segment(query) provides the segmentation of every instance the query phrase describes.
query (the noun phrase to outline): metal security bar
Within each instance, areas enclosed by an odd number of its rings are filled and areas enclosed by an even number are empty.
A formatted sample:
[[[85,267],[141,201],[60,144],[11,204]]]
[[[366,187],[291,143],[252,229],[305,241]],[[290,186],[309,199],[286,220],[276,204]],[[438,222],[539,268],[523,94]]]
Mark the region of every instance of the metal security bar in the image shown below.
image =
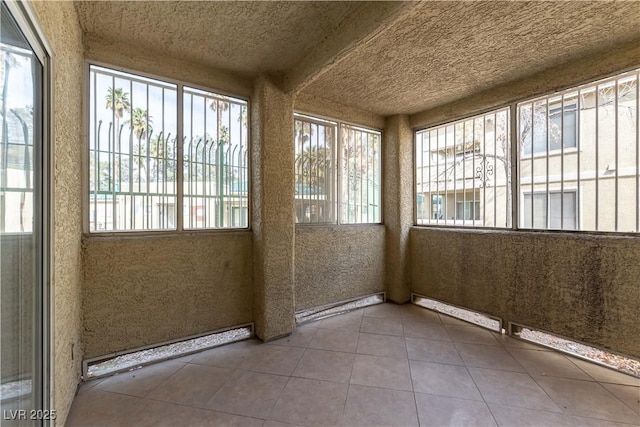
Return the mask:
[[[108,231],[160,230],[176,229],[176,173],[177,163],[176,140],[176,113],[177,91],[176,85],[119,72],[91,65],[90,69],[89,178],[89,228],[91,232]]]
[[[336,147],[337,141],[338,123],[296,114],[294,119],[295,171],[294,189],[295,197],[296,222],[309,224],[336,223],[337,219],[337,167],[337,152]]]
[[[493,227],[506,228],[511,227],[511,198],[510,111],[506,108],[481,115],[430,128],[416,132],[415,148],[416,224],[455,226]]]
[[[241,100],[185,87],[183,98],[183,131],[184,135],[183,152],[184,163],[183,167],[184,229],[221,228],[246,228],[248,224],[248,174],[247,103]]]
[[[223,228],[247,228],[249,205],[248,109],[246,101],[196,89],[92,65],[90,69],[89,172],[89,232],[202,229]]]
[[[520,214],[519,222],[520,228],[629,232],[640,232],[640,208],[638,100],[639,74],[638,70],[517,104],[518,128]]]
[[[379,223],[381,219],[381,168],[380,155],[381,133],[377,131],[344,124],[340,124],[341,156],[341,184],[340,215],[341,223],[355,224],[360,223]]]

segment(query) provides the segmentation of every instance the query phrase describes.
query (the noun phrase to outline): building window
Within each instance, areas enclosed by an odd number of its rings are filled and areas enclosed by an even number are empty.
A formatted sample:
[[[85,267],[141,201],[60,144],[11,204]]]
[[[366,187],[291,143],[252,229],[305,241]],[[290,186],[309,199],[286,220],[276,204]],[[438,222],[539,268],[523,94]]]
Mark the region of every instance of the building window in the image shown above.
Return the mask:
[[[501,109],[486,114],[423,130],[416,132],[415,164],[416,168],[416,208],[417,224],[431,224],[465,226],[509,227],[511,223],[511,203],[510,182],[511,170],[509,124],[509,109]],[[431,199],[430,205],[424,202]]]
[[[522,228],[625,232],[640,232],[640,201],[638,119],[638,70],[517,104],[519,157],[519,192],[525,195],[520,209],[524,210],[519,219]],[[532,140],[534,149],[531,153]]]
[[[635,70],[595,82],[518,103],[508,108],[416,132],[416,224],[421,225],[442,225],[620,232],[640,232],[640,180],[639,71]],[[518,181],[512,183],[510,157],[517,158]],[[510,117],[515,117],[514,132],[509,129]]]
[[[333,224],[381,223],[381,162],[380,155],[381,133],[378,131],[303,115],[296,114],[294,120],[295,168],[295,188],[296,222],[311,224]]]
[[[235,209],[248,207],[247,105],[246,101],[167,82],[91,65],[90,70],[89,165],[89,232],[236,228],[247,228],[248,218],[235,215]],[[182,115],[179,114],[179,102],[182,103]]]
[[[534,193],[532,198],[532,193],[524,193],[523,198],[522,216],[524,228],[577,230],[577,221],[576,212],[576,191],[567,191],[561,192],[555,191],[548,193]]]

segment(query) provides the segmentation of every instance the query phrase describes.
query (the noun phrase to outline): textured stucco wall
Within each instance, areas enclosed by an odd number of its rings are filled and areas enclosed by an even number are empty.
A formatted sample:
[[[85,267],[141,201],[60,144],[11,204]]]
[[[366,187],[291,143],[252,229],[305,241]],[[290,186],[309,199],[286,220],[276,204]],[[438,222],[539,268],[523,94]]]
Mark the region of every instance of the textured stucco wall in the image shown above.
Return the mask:
[[[632,237],[615,237],[580,234],[426,229],[412,228],[411,239],[413,292],[500,317],[506,320],[545,330],[591,344],[640,358],[640,292],[638,288],[640,273],[640,239]]]
[[[232,95],[248,98],[252,92],[252,81],[239,75],[221,70],[213,70],[200,64],[177,59],[166,55],[159,55],[129,44],[108,41],[91,35],[84,35],[84,42],[86,50],[85,54],[88,60],[107,64],[108,66],[121,67],[129,70],[152,74],[152,75],[181,81],[187,84],[191,84],[219,90]]]
[[[143,237],[86,237],[83,242],[84,281],[83,300],[85,357],[89,358],[245,323],[252,321],[252,251],[251,232],[226,232],[217,234],[191,234]]]
[[[385,227],[381,225],[366,225],[344,226],[300,226],[296,227],[295,252],[295,305],[296,310],[309,308],[384,291],[384,279],[385,259],[384,255],[385,237]]]
[[[368,111],[352,107],[345,106],[323,98],[302,93],[296,95],[294,107],[295,111],[318,116],[325,117],[376,129],[383,129],[385,125],[384,117]]]
[[[294,327],[294,225],[295,219],[294,200],[294,148],[291,142],[293,131],[293,97],[283,92],[265,77],[259,77],[255,83],[255,92],[251,103],[252,208],[252,221],[255,271],[254,276],[255,295],[254,304],[254,315],[257,336],[266,341],[291,333]]]
[[[410,300],[410,277],[408,273],[410,254],[408,250],[409,232],[413,222],[413,182],[411,173],[413,162],[413,134],[406,115],[399,115],[387,118],[384,136],[383,164],[384,192],[383,196],[384,208],[384,222],[387,230],[386,237],[385,254],[386,270],[385,283],[388,293],[387,298],[400,304]]]
[[[576,85],[635,67],[640,63],[640,39],[629,43],[621,43],[613,47],[579,59],[558,65],[528,77],[500,85],[453,102],[446,102],[442,105],[410,116],[411,127],[425,127],[477,113],[481,111],[506,105],[506,104]]]
[[[81,339],[81,201],[82,171],[81,164],[82,130],[83,56],[82,35],[75,10],[71,2],[31,2],[32,8],[36,14],[38,22],[53,50],[54,80],[54,143],[53,152],[54,158],[53,175],[54,220],[53,235],[54,243],[53,280],[54,306],[54,407],[57,411],[57,424],[63,426],[80,378],[82,356]]]

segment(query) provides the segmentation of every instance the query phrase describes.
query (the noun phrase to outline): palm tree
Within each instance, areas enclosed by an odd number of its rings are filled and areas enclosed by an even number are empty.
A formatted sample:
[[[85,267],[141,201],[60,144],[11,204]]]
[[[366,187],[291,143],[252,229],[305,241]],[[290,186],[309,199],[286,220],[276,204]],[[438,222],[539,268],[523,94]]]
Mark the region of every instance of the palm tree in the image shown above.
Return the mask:
[[[128,93],[124,92],[123,88],[116,88],[110,87],[107,92],[106,101],[106,109],[113,109],[115,113],[116,121],[123,117],[124,113],[125,112],[130,110],[130,103],[128,97]],[[116,128],[118,127],[116,124]]]
[[[224,143],[228,143],[228,130],[226,126],[222,125],[222,116],[223,112],[229,110],[229,103],[222,101],[218,99],[211,99],[209,106],[211,110],[217,112],[217,121],[219,130],[218,141]],[[242,119],[242,116],[239,118]]]
[[[118,179],[118,187],[119,189],[120,168],[119,168],[121,148],[120,131],[119,121],[123,117],[125,112],[130,110],[130,102],[128,98],[128,94],[121,88],[110,87],[107,91],[106,100],[106,109],[113,111],[115,119],[114,136],[114,146],[115,150],[114,155],[114,180]]]
[[[131,119],[125,121],[125,124],[129,124],[131,129],[132,129],[138,140],[140,140],[147,137],[148,134],[152,133],[153,129],[152,124],[152,120],[147,111],[141,108],[134,108],[131,112]]]

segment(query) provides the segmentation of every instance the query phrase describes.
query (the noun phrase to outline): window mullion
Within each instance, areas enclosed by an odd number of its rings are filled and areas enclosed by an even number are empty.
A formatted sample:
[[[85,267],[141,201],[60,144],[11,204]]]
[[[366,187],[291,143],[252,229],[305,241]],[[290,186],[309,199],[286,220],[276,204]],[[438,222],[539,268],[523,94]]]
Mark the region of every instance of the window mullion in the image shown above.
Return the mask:
[[[181,232],[184,228],[183,208],[183,195],[184,191],[183,184],[183,150],[184,146],[183,125],[183,112],[184,102],[183,85],[179,84],[177,88],[177,127],[176,150],[176,164],[177,170],[175,175],[176,179],[175,185],[176,189],[176,216],[177,220],[176,229]]]

